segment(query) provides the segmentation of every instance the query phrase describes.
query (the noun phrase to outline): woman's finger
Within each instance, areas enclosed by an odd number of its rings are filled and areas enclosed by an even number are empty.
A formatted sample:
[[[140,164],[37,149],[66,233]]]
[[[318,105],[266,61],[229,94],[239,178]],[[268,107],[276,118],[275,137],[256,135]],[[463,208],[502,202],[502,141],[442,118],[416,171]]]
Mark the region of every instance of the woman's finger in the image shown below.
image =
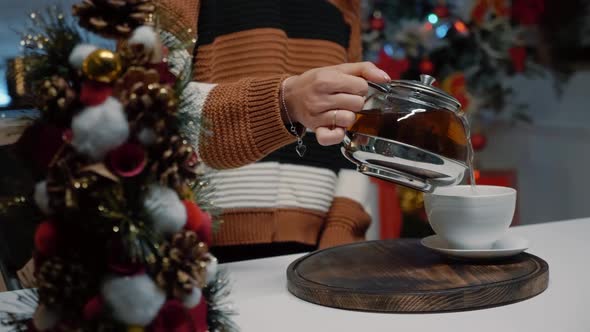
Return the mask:
[[[316,123],[316,127],[325,127],[331,129],[338,127],[347,128],[353,125],[356,119],[356,113],[346,110],[330,110],[317,115],[314,119],[314,123]]]
[[[325,101],[325,107],[327,107],[326,111],[329,110],[346,110],[356,112],[362,110],[365,100],[365,98],[361,96],[343,93],[338,93],[336,94],[328,95],[324,97]]]
[[[339,144],[344,139],[345,131],[342,127],[338,127],[332,130],[332,129],[325,127],[320,127],[315,129],[316,136],[318,143],[325,146]]]

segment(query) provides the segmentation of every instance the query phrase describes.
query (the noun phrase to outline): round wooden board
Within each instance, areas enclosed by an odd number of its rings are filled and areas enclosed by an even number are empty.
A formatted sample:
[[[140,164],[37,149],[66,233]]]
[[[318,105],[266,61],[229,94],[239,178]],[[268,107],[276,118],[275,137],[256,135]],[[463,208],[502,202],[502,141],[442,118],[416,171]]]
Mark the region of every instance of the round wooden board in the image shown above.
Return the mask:
[[[287,271],[288,287],[289,291],[303,300],[326,306],[345,309],[380,312],[437,312],[470,310],[502,305],[525,300],[541,293],[547,288],[549,276],[548,264],[538,257],[524,253],[501,260],[476,262],[453,260],[425,248],[416,240],[396,240],[370,241],[331,248],[311,253],[290,264]]]

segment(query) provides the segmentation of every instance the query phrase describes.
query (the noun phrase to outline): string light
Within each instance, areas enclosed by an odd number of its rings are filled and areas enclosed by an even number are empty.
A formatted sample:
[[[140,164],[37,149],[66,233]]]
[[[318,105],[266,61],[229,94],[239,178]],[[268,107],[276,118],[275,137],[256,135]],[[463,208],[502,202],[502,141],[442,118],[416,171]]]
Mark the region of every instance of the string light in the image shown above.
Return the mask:
[[[438,23],[439,19],[437,15],[433,13],[429,14],[427,18],[430,23],[434,25],[434,24]]]
[[[435,29],[435,33],[437,37],[441,39],[446,37],[447,33],[448,33],[449,27],[447,24],[442,24]]]
[[[454,23],[454,27],[456,31],[462,34],[464,34],[468,32],[467,27],[462,21],[457,21]]]
[[[390,44],[385,44],[383,48],[384,51],[388,56],[393,57],[393,46]]]

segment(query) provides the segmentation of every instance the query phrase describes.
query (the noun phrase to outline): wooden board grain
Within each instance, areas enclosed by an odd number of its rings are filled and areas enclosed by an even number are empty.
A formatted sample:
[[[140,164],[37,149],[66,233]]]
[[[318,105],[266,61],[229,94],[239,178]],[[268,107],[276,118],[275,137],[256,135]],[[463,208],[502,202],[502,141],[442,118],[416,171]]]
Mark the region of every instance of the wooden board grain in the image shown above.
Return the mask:
[[[548,263],[538,257],[524,253],[503,260],[476,262],[453,260],[440,255],[424,247],[416,240],[405,239],[362,242],[318,251],[305,256],[292,263],[287,269],[288,288],[291,293],[304,300],[321,305],[344,309],[381,312],[435,312],[472,310],[507,304],[525,300],[541,293],[547,288],[549,275]]]

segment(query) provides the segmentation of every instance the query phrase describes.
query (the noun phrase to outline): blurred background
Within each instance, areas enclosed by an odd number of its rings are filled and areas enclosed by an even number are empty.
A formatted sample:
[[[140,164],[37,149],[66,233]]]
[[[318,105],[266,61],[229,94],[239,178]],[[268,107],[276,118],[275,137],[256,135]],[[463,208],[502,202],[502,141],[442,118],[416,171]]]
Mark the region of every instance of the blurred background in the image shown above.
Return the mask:
[[[590,168],[590,111],[587,101],[590,82],[590,5],[588,0],[427,0],[417,1],[395,0],[361,0],[362,8],[364,57],[387,71],[393,79],[417,79],[421,72],[436,77],[438,86],[459,99],[472,124],[472,138],[476,153],[477,183],[513,186],[519,191],[518,210],[513,224],[531,224],[590,216],[590,206],[587,202],[587,189],[590,183],[584,172]],[[34,116],[25,99],[27,85],[24,81],[22,60],[16,57],[24,46],[35,45],[34,37],[21,34],[34,12],[47,5],[46,0],[0,0],[0,199],[15,200],[15,194],[26,195],[32,186],[28,171],[12,156],[11,149],[28,117]],[[431,233],[424,215],[421,193],[375,180],[373,206],[369,207],[374,220],[368,238],[420,237]],[[28,258],[33,224],[27,220],[11,218],[10,213],[2,213],[0,223],[0,256],[10,268],[20,265]],[[62,0],[62,8],[69,8],[73,0]]]
[[[519,190],[518,209],[513,224],[531,224],[590,216],[590,206],[587,202],[587,189],[590,183],[583,171],[590,168],[590,110],[588,106],[588,88],[590,81],[590,2],[573,0],[447,0],[421,1],[376,0],[363,2],[364,31],[363,38],[365,57],[387,71],[393,78],[416,79],[421,72],[437,77],[439,87],[456,97],[461,103],[471,122],[472,140],[476,153],[477,183],[510,186]],[[376,237],[422,236],[430,233],[424,214],[421,194],[404,188],[392,189],[390,185],[381,182],[376,184],[381,203],[375,210],[381,222],[373,232]]]

